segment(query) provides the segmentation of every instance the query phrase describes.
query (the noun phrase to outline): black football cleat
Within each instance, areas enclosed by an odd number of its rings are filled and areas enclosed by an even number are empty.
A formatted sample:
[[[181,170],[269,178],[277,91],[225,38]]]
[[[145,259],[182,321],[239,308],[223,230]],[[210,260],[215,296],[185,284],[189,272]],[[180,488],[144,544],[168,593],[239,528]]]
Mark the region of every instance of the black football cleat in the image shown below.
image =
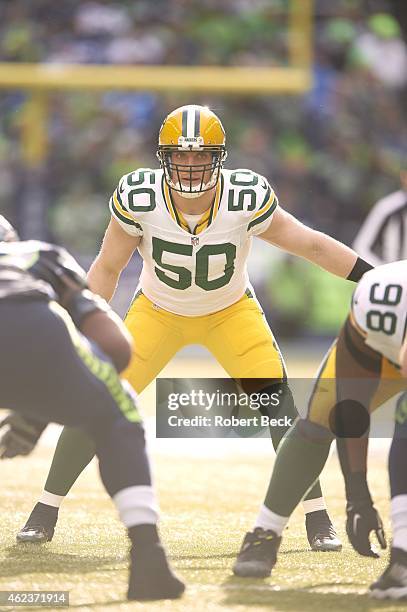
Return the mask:
[[[342,548],[342,544],[337,535],[333,525],[326,510],[320,510],[306,514],[306,528],[308,541],[312,550],[320,552],[339,552]]]
[[[277,536],[273,530],[265,530],[260,527],[256,527],[253,532],[246,533],[242,546],[235,563],[233,567],[233,573],[237,576],[242,577],[265,578],[270,576],[271,572],[277,561],[277,554],[281,541],[281,537]]]
[[[58,517],[58,508],[44,504],[40,502],[35,505],[24,527],[17,533],[16,537],[17,543],[33,543],[40,544],[52,541]]]
[[[407,599],[407,552],[398,548],[392,548],[391,551],[389,564],[380,578],[369,587],[369,592],[372,597],[376,599],[389,599],[396,600]]]
[[[185,589],[184,583],[178,579],[171,569],[168,563],[165,552],[161,544],[156,543],[151,545],[132,547],[130,555],[131,561],[129,583],[127,596],[129,600],[146,601],[173,599],[180,598]]]

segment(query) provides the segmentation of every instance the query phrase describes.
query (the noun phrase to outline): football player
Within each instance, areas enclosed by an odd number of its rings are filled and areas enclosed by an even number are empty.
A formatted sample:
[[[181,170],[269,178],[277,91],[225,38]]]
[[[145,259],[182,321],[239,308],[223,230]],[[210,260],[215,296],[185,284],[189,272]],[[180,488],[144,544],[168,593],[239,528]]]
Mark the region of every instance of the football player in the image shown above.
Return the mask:
[[[46,426],[50,421],[84,429],[93,441],[98,458],[102,482],[115,504],[132,544],[128,598],[140,600],[177,598],[183,593],[184,585],[171,571],[157,531],[157,506],[151,482],[149,462],[146,453],[143,428],[132,390],[121,383],[118,374],[129,362],[131,355],[131,339],[125,327],[103,299],[91,293],[87,288],[85,273],[65,250],[56,246],[36,241],[17,242],[14,230],[6,220],[0,216],[0,330],[2,353],[7,356],[0,367],[0,405],[8,407],[12,411],[0,425],[4,432],[0,440],[0,455],[2,459],[27,454],[32,450]],[[24,371],[24,385],[20,380],[20,373]]]
[[[396,408],[395,429],[389,455],[389,470],[391,501],[392,543],[388,565],[383,574],[370,587],[370,594],[377,599],[407,599],[407,477],[406,473],[407,453],[407,418],[405,401],[399,401]],[[401,374],[407,379],[407,313],[404,328],[404,344],[400,353]],[[402,271],[404,278],[404,287],[407,276],[407,261],[403,261],[404,267]]]
[[[363,556],[379,557],[369,539],[373,530],[382,548],[387,547],[381,519],[373,504],[366,478],[367,446],[371,412],[407,387],[405,353],[402,371],[400,351],[407,328],[407,260],[376,267],[365,274],[354,292],[350,313],[339,335],[322,363],[309,404],[307,418],[298,420],[286,437],[278,452],[266,499],[270,510],[269,530],[257,534],[257,539],[262,538],[260,545],[254,546],[253,534],[247,534],[234,567],[234,574],[241,576],[268,577],[276,561],[282,533],[295,507],[321,472],[328,456],[332,439],[336,437],[342,471],[344,475],[347,504],[346,530],[351,544]],[[407,595],[407,481],[405,467],[407,452],[407,416],[400,403],[396,412],[396,428],[389,461],[392,503],[392,516],[394,536],[389,567],[380,579],[370,588],[377,597]],[[287,487],[287,472],[290,472],[290,483]]]
[[[143,259],[143,270],[124,324],[136,339],[133,360],[124,375],[140,393],[182,347],[189,344],[201,344],[209,350],[233,379],[238,379],[247,391],[267,392],[279,382],[284,395],[285,414],[295,415],[284,363],[275,339],[256,300],[247,275],[246,263],[253,237],[258,237],[287,251],[303,257],[336,275],[355,281],[371,266],[359,258],[353,250],[322,233],[308,228],[279,206],[277,196],[266,178],[248,169],[225,170],[223,166],[227,155],[224,129],[220,120],[208,107],[188,104],[170,113],[161,125],[157,154],[161,169],[140,168],[122,177],[110,200],[111,217],[100,252],[89,270],[88,278],[91,288],[109,301],[113,296],[121,273],[136,248]],[[45,488],[27,523],[17,536],[20,541],[46,541],[52,538],[59,506],[78,476],[94,455],[93,447],[81,432],[66,428],[61,434]],[[341,546],[327,513],[319,482],[316,482],[304,501],[307,534],[311,547],[317,550],[339,550]],[[270,512],[266,500],[255,525],[268,530]],[[275,449],[285,432],[280,429],[271,432]]]

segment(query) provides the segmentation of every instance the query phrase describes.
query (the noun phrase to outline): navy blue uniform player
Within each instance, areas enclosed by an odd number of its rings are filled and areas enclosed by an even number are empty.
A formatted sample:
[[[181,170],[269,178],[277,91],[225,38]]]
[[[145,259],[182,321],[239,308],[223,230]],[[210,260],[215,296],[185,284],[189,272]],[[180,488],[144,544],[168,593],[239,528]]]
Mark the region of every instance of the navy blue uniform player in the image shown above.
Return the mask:
[[[158,513],[145,446],[144,431],[133,392],[121,382],[118,373],[127,366],[131,356],[131,344],[124,326],[105,302],[87,289],[85,273],[63,248],[37,241],[19,241],[10,224],[0,215],[0,335],[3,359],[0,370],[0,406],[9,408],[11,412],[2,423],[3,434],[0,440],[0,456],[6,458],[28,453],[34,446],[47,424],[53,422],[81,428],[94,439],[102,482],[115,504],[131,541],[131,566],[128,593],[129,599],[145,600],[175,598],[182,594],[185,585],[171,572],[157,530]]]

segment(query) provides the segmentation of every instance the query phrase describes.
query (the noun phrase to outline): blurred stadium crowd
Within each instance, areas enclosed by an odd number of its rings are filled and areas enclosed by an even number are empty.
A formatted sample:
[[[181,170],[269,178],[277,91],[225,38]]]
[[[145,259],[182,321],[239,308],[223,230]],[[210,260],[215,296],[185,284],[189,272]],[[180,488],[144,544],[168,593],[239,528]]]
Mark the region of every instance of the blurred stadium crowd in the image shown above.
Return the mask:
[[[163,117],[175,107],[184,103],[207,103],[221,116],[227,132],[229,156],[228,167],[248,167],[266,175],[274,186],[284,207],[306,222],[350,244],[366,213],[378,198],[398,188],[400,165],[407,155],[406,123],[402,113],[407,103],[407,49],[397,20],[388,12],[389,2],[353,0],[315,1],[314,84],[312,91],[300,96],[249,97],[176,94],[156,94],[149,92],[60,93],[50,95],[48,123],[49,152],[41,170],[48,210],[47,237],[62,242],[76,253],[94,256],[108,217],[107,201],[120,176],[136,167],[154,165],[157,133]],[[145,0],[116,2],[112,0],[54,2],[50,0],[16,0],[0,3],[0,62],[215,65],[283,65],[287,63],[287,0]],[[0,91],[0,210],[20,226],[19,192],[25,169],[21,154],[20,131],[24,93]]]

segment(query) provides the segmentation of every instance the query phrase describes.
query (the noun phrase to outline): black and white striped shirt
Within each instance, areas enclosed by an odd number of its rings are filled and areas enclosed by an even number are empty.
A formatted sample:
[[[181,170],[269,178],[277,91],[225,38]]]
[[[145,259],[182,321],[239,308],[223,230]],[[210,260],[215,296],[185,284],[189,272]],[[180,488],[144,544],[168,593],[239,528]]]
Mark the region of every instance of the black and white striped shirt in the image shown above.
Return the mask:
[[[407,258],[407,191],[399,190],[378,201],[370,212],[362,226],[354,242],[353,247],[359,256],[375,266]]]

